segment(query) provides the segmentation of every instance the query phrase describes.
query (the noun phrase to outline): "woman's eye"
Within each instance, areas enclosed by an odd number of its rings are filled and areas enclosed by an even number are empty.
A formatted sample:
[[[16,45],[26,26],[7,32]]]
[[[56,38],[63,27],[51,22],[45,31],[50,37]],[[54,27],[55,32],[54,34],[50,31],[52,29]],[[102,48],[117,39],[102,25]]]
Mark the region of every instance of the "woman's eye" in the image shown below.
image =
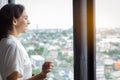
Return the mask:
[[[26,17],[25,19],[27,20],[29,18]]]

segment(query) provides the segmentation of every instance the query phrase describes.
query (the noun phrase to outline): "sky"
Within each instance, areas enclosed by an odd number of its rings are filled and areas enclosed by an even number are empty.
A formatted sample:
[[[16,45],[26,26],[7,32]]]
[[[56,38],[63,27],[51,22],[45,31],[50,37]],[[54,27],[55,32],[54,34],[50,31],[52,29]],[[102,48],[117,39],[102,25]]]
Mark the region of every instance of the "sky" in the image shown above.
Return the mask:
[[[72,0],[33,0],[35,1],[31,0],[16,0],[17,3],[21,3],[24,4],[28,13],[29,19],[31,23],[29,28],[38,28],[36,27],[41,28],[69,28],[73,26],[73,11],[72,9],[73,5]],[[95,25],[97,28],[106,27],[116,27],[120,26],[120,0],[95,0]]]
[[[23,4],[26,8],[26,9],[28,16],[29,19],[31,24],[30,23],[29,28],[33,29],[34,28],[42,28],[40,29],[49,28],[71,28],[73,25],[73,17],[72,4],[72,0],[16,0],[16,4],[17,3]]]
[[[102,27],[120,27],[120,0],[95,0],[95,12],[96,16],[95,14],[96,20],[95,18],[96,22],[94,23],[96,23],[96,27],[99,27],[97,28]]]

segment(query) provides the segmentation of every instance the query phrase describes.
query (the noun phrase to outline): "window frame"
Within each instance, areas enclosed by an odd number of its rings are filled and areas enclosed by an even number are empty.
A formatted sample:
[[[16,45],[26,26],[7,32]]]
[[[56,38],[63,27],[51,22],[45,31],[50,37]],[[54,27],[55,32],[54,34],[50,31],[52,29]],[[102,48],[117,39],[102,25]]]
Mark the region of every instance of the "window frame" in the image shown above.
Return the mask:
[[[74,32],[73,30],[74,37],[73,35],[74,39],[74,80],[96,80],[96,67],[95,63],[96,65],[95,52],[96,54],[95,45],[95,29],[94,24],[95,26],[94,17],[94,0],[73,0],[73,28]]]

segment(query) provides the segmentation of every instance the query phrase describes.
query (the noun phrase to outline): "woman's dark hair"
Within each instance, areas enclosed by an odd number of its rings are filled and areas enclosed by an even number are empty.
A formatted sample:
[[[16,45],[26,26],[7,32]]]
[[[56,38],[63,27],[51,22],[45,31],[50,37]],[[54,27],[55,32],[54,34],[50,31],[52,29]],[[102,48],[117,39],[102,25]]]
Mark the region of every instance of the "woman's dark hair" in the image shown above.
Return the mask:
[[[23,5],[19,4],[15,4],[12,3],[8,4],[7,4],[3,6],[0,10],[0,41],[3,37],[4,38],[8,36],[8,31],[13,29],[13,25],[12,22],[13,24],[13,20],[14,18],[18,19],[22,14],[24,10],[25,9]]]

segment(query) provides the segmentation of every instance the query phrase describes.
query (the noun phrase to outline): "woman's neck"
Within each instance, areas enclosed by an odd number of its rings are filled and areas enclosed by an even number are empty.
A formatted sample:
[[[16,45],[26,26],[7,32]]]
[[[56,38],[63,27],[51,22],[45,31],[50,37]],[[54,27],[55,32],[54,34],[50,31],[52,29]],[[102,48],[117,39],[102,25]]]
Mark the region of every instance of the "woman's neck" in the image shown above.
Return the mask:
[[[18,35],[17,31],[13,30],[12,31],[8,31],[9,36],[10,35],[12,35],[17,38],[18,38],[19,33]]]

